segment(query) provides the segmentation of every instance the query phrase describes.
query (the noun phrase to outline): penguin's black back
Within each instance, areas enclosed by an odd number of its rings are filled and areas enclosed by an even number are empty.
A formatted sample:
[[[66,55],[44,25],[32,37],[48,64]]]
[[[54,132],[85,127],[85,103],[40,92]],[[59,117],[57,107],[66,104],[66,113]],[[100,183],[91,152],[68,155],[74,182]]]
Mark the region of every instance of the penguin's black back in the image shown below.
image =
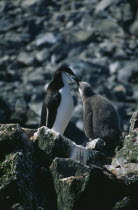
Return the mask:
[[[62,81],[59,76],[59,80],[56,81],[52,80],[49,85],[46,92],[45,98],[43,102],[41,113],[41,119],[40,126],[46,126],[51,129],[55,121],[58,107],[59,107],[61,100],[61,95],[58,90],[64,86]],[[46,124],[47,121],[47,126]],[[48,114],[47,112],[48,110]]]
[[[97,138],[101,138],[105,140],[106,142],[115,141],[119,141],[120,135],[120,126],[119,117],[117,113],[117,112],[113,106],[110,101],[100,95],[95,94],[95,95],[92,96],[85,99],[83,103],[84,113],[84,126],[85,132],[87,137],[93,139]]]

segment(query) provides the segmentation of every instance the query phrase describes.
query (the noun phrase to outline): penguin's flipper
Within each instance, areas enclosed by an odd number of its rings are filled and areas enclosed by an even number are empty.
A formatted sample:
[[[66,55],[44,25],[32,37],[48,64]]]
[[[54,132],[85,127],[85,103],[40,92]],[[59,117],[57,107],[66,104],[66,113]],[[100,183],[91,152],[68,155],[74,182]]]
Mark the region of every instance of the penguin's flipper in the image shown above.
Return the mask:
[[[93,139],[93,115],[92,111],[90,112],[89,112],[85,115],[84,122],[84,131],[87,137]]]
[[[55,95],[54,93],[53,99],[52,97],[48,103],[47,107],[46,124],[45,124],[48,128],[52,128],[56,118],[57,112],[57,110],[60,104],[61,100],[61,95],[58,91]]]
[[[46,101],[44,101],[42,106],[41,115],[41,119],[40,126],[46,126],[47,110],[47,106]]]

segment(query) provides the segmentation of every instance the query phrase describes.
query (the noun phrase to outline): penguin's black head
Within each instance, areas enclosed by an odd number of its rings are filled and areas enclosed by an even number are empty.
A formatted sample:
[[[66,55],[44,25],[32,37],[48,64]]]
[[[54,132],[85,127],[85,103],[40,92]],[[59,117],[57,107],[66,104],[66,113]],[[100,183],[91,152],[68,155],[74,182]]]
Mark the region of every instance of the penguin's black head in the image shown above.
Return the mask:
[[[61,66],[60,68],[56,70],[53,77],[54,79],[58,78],[62,78],[63,81],[64,79],[67,83],[71,83],[76,82],[77,84],[81,81],[79,79],[69,67],[65,66]]]
[[[79,82],[79,89],[80,95],[81,95],[83,99],[90,97],[94,95],[94,93],[91,86],[86,82]]]

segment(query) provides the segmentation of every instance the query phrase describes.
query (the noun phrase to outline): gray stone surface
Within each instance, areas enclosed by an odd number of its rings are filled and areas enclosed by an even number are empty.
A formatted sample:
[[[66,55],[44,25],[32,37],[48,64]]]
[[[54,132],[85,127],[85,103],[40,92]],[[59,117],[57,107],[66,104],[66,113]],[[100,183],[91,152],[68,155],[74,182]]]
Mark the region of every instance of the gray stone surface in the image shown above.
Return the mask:
[[[84,164],[85,165],[91,165],[93,164],[101,167],[106,164],[110,164],[111,163],[111,159],[110,157],[106,157],[103,153],[100,153],[97,149],[97,151],[90,147],[84,147],[76,144],[72,141],[71,140],[66,138],[58,133],[46,128],[47,127],[42,127],[38,129],[38,130],[34,135],[34,140],[38,146],[38,148],[44,152],[47,157],[48,165],[50,165],[53,159],[57,157],[61,158],[62,157],[66,158],[70,158],[76,161],[78,161]]]

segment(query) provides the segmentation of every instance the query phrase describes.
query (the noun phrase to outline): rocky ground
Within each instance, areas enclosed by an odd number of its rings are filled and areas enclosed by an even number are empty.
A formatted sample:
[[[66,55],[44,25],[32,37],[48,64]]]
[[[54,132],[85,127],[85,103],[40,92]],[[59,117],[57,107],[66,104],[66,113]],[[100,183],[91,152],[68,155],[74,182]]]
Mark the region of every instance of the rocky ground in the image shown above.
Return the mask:
[[[50,80],[54,71],[62,64],[69,65],[82,80],[90,83],[96,92],[108,97],[119,111],[122,129],[128,132],[129,124],[129,120],[138,103],[138,30],[137,0],[119,0],[115,1],[109,0],[92,0],[94,1],[86,0],[73,1],[65,0],[60,1],[50,0],[0,0],[0,123],[19,123],[22,127],[35,128],[39,127],[41,107],[44,96],[46,85]],[[72,89],[74,97],[75,108],[71,122],[65,134],[66,136],[76,140],[78,135],[82,139],[84,138],[82,120],[82,106],[76,85]],[[75,130],[76,136],[70,134]]]
[[[28,210],[85,210],[99,210],[103,209],[110,210],[138,210],[138,144],[138,112],[135,112],[131,121],[131,126],[129,134],[125,139],[123,146],[116,154],[113,158],[105,155],[103,151],[97,151],[97,148],[91,147],[89,143],[85,148],[76,144],[71,140],[66,138],[55,132],[44,127],[39,128],[38,130],[32,129],[23,129],[17,124],[12,124],[0,125],[0,205],[0,209],[5,210]]]

